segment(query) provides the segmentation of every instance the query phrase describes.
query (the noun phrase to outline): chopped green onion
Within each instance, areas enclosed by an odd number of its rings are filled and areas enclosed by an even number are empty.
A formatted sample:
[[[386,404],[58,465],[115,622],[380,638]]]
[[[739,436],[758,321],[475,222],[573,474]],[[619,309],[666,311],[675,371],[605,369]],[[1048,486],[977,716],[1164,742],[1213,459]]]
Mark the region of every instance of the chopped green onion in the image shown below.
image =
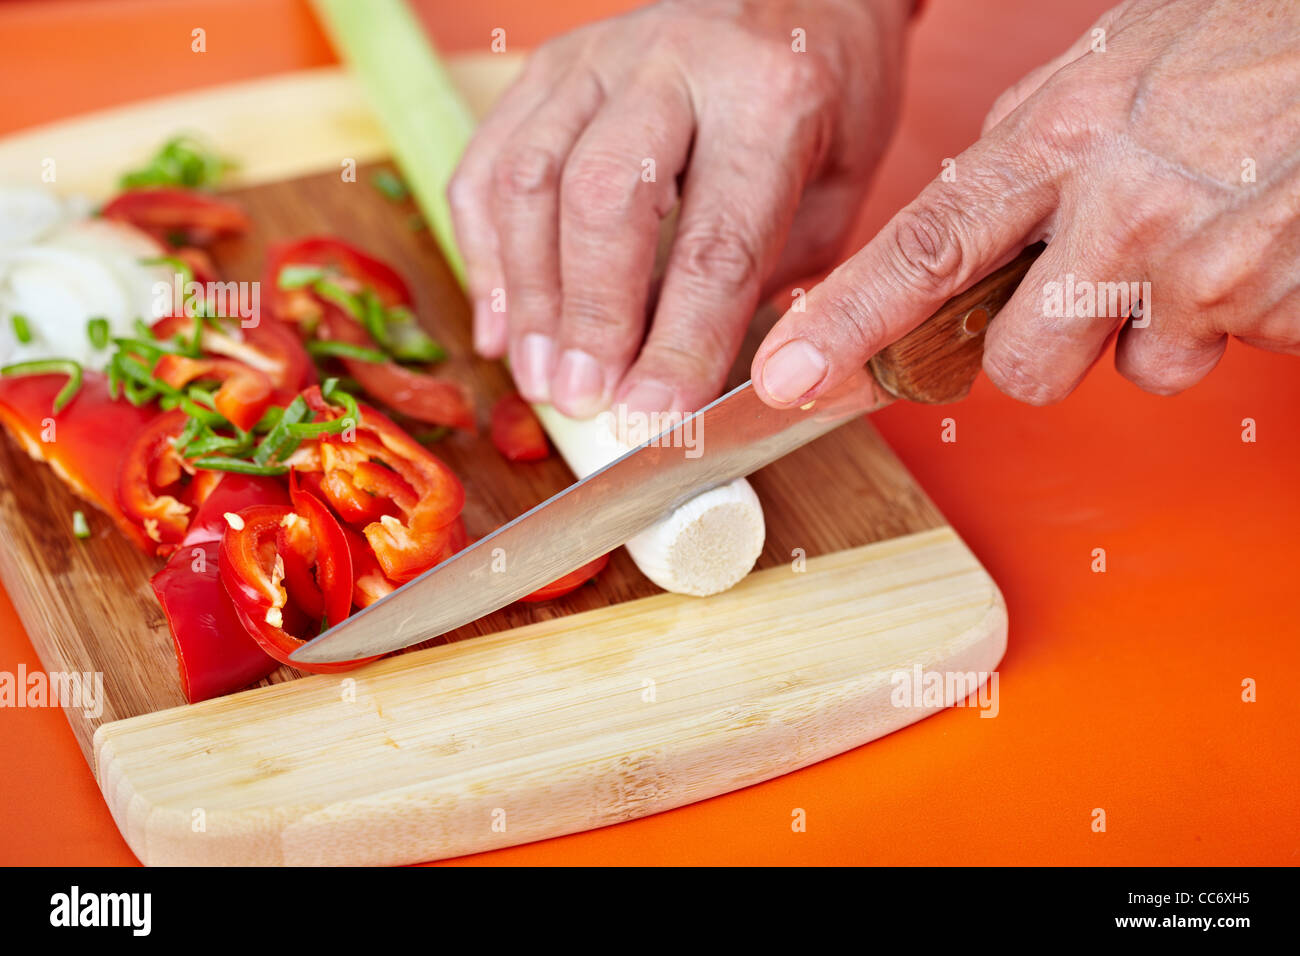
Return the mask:
[[[326,275],[326,271],[322,266],[306,264],[288,264],[281,269],[277,278],[277,287],[282,290],[292,290],[306,287],[324,279]]]
[[[13,375],[18,376],[44,374],[66,374],[69,380],[56,395],[53,405],[53,414],[58,414],[72,399],[80,389],[83,379],[83,372],[81,364],[69,359],[46,359],[11,364],[0,368],[0,375]]]
[[[220,156],[205,143],[193,136],[181,135],[166,141],[144,168],[125,173],[120,180],[122,188],[134,188],[154,186],[178,186],[190,188],[215,186],[227,170],[234,168],[234,163]]]
[[[361,322],[371,337],[381,348],[388,350],[391,346],[391,338],[388,331],[388,317],[383,304],[375,293],[367,288],[360,297],[361,311]]]
[[[414,334],[404,335],[394,342],[390,350],[393,357],[400,361],[425,364],[431,364],[445,360],[447,356],[446,350],[436,341],[417,329]]]
[[[197,418],[192,418],[187,421],[185,428],[171,442],[174,448],[182,453],[186,452],[190,443],[198,437],[205,427],[203,423]]]
[[[360,415],[359,408],[354,397],[341,388],[340,381],[337,377],[332,377],[325,380],[321,389],[323,398],[329,403],[343,408],[345,416],[359,421]]]
[[[363,321],[363,309],[358,297],[354,295],[330,279],[320,279],[313,283],[313,289],[317,294],[338,306],[358,321]]]
[[[192,267],[182,258],[174,256],[143,257],[137,261],[144,266],[165,265],[172,267],[175,272],[183,278],[186,284],[193,281],[195,277]]]
[[[290,434],[290,427],[310,418],[311,412],[301,396],[297,396],[284,410],[279,419],[266,435],[253,454],[253,461],[259,465],[266,465],[274,460],[281,460],[291,454],[300,442]]]
[[[396,202],[401,202],[408,198],[410,192],[401,178],[387,169],[380,169],[375,172],[371,178],[371,183],[375,188],[389,199]]]
[[[86,517],[82,511],[77,510],[72,513],[72,524],[74,537],[81,539],[87,539],[92,535]]]
[[[183,355],[188,355],[188,347],[175,341],[164,341],[151,338],[147,339],[127,337],[115,337],[110,340],[125,354],[138,354],[151,359],[155,359],[164,353]]]
[[[19,343],[26,344],[30,343],[33,337],[28,320],[24,315],[15,313],[11,317],[11,321],[15,336]]]
[[[279,475],[288,472],[287,466],[262,464],[244,459],[218,456],[209,456],[195,460],[191,463],[196,467],[209,470],[255,475]]]
[[[215,394],[213,390],[205,389],[199,385],[195,384],[190,386],[186,389],[186,394],[189,398],[210,409],[215,410]]]
[[[185,457],[192,458],[210,455],[214,452],[223,452],[232,457],[240,457],[252,449],[251,433],[246,433],[242,436],[225,436],[213,434],[206,435],[195,439],[185,447]]]
[[[323,384],[321,390],[323,398],[328,402],[343,408],[344,414],[339,418],[317,422],[307,422],[289,425],[289,433],[296,438],[300,439],[318,437],[325,434],[339,434],[350,426],[354,427],[360,422],[360,414],[356,400],[338,387],[338,378],[329,378]]]
[[[102,317],[96,317],[88,320],[87,325],[87,331],[88,337],[93,347],[98,350],[106,348],[109,342],[110,328],[108,320]]]
[[[381,351],[347,343],[330,340],[312,340],[305,345],[307,350],[313,357],[335,357],[346,358],[375,363],[383,363],[388,361],[389,357]]]
[[[252,431],[256,433],[264,433],[269,432],[280,419],[283,413],[282,406],[272,405],[267,408],[261,419],[253,426]]]

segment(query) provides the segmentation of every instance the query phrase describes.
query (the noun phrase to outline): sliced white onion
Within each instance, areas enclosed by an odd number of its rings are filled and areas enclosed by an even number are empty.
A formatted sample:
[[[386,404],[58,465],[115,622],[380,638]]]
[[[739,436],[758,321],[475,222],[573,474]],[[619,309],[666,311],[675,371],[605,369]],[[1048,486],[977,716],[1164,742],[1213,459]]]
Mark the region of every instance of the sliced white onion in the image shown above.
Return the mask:
[[[157,283],[171,283],[173,270],[165,264],[146,266],[140,261],[164,255],[164,249],[148,236],[128,225],[104,220],[80,220],[54,228],[42,241],[0,249],[0,364],[52,358],[71,358],[90,368],[103,368],[109,351],[93,349],[87,334],[88,319],[102,317],[108,321],[111,335],[132,335],[136,318],[151,321],[165,313],[167,303],[154,289]],[[19,343],[13,325],[13,315],[24,316],[33,339],[27,343]]]
[[[765,526],[761,504],[749,483],[742,478],[695,496],[667,517],[626,542],[627,550],[640,570],[657,585],[671,592],[702,596],[725,591],[740,581],[752,568],[762,550],[765,538]],[[605,415],[582,421],[569,418],[548,405],[533,406],[547,433],[571,469],[582,479],[629,450],[633,446],[615,433],[615,415]]]
[[[0,249],[38,241],[69,217],[69,210],[66,202],[52,192],[43,189],[24,187],[0,187]]]

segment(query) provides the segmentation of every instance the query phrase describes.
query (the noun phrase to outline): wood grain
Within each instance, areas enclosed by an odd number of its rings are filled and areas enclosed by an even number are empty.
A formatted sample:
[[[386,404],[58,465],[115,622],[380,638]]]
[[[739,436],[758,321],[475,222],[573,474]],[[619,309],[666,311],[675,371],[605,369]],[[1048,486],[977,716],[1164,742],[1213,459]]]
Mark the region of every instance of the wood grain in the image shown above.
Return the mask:
[[[384,661],[353,674],[321,676],[103,726],[96,736],[97,773],[113,816],[137,857],[149,864],[397,864],[477,852],[628,820],[742,787],[820,760],[924,717],[938,706],[892,699],[900,677],[915,668],[967,674],[972,686],[996,666],[1005,645],[1005,612],[996,590],[951,529],[943,528],[813,559],[803,573],[772,567],[704,603],[670,593]]]

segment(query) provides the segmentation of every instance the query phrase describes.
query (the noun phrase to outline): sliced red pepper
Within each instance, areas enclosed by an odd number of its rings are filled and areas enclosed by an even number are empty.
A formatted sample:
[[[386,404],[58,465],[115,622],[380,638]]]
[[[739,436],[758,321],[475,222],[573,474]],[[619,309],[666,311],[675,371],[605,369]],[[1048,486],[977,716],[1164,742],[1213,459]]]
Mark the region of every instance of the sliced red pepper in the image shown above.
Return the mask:
[[[315,236],[272,245],[267,254],[262,293],[274,316],[286,322],[320,318],[320,301],[308,289],[281,289],[279,282],[281,273],[286,266],[299,265],[320,266],[350,282],[358,290],[363,286],[371,288],[385,306],[408,305],[413,301],[409,289],[402,276],[385,263],[336,238],[325,236]]]
[[[58,475],[80,496],[112,517],[125,534],[142,549],[152,550],[153,545],[140,526],[119,507],[116,488],[119,472],[131,442],[156,415],[156,410],[110,399],[104,375],[86,370],[80,390],[58,414],[52,413],[53,401],[68,379],[62,375],[37,375],[0,378],[0,419],[31,457],[48,462]]]
[[[356,607],[361,608],[368,606],[396,589],[397,585],[386,577],[369,544],[363,536],[344,525],[342,529],[346,539],[352,561],[354,579],[352,600]]]
[[[518,462],[544,460],[549,454],[549,447],[541,425],[529,404],[517,393],[511,393],[501,397],[494,405],[491,414],[491,437],[495,446],[507,460]]]
[[[315,366],[295,333],[283,323],[264,315],[257,325],[249,327],[231,326],[219,331],[206,324],[201,333],[200,347],[206,353],[235,360],[266,375],[275,389],[274,401],[285,405],[304,388],[316,382]],[[152,327],[153,337],[164,341],[178,336],[188,341],[193,335],[195,319],[185,316],[168,316],[156,321]]]
[[[280,665],[259,646],[240,620],[220,578],[220,541],[227,526],[224,514],[255,505],[285,505],[288,500],[281,482],[267,477],[223,474],[197,511],[185,537],[164,568],[152,577],[151,584],[168,622],[177,657],[181,685],[188,700],[193,703],[237,691],[261,679]]]
[[[556,598],[575,590],[600,573],[608,563],[609,555],[607,554],[599,557],[568,574],[520,599],[524,602],[537,602]]]
[[[316,673],[333,673],[353,668],[377,658],[322,664],[302,664],[289,661],[289,655],[305,642],[294,634],[306,623],[301,614],[294,618],[286,584],[281,530],[288,516],[297,513],[290,507],[258,505],[242,510],[222,538],[219,558],[221,578],[242,624],[267,653],[280,662]],[[331,605],[333,593],[342,586],[350,597],[353,584],[350,559],[327,564],[317,563],[317,575],[326,608]],[[347,559],[349,553],[346,541],[340,532],[330,535],[338,554]],[[345,565],[348,570],[346,581],[336,577]],[[323,507],[324,519],[334,520]]]
[[[180,497],[182,475],[194,470],[178,453],[171,442],[185,429],[189,417],[183,410],[173,409],[154,418],[130,441],[119,468],[116,496],[120,509],[156,546],[156,554],[169,555],[182,540],[190,522],[192,510]]]
[[[289,487],[294,516],[286,519],[280,530],[280,553],[284,557],[290,596],[297,598],[300,590],[303,597],[298,603],[313,619],[332,627],[350,615],[354,580],[351,552],[342,527],[318,497],[302,488],[295,474],[290,473]]]
[[[237,427],[246,431],[259,421],[272,402],[272,383],[265,374],[241,362],[222,358],[206,358],[198,359],[176,354],[168,353],[161,356],[153,370],[155,377],[173,388],[182,389],[191,382],[210,379],[220,381],[220,387],[213,397],[215,410]]]
[[[421,422],[473,431],[476,426],[473,407],[466,389],[456,382],[413,370],[392,361],[374,362],[345,357],[341,359],[349,374],[358,381],[366,392],[390,407]],[[375,350],[378,346],[364,328],[331,303],[325,303],[320,328],[323,338]]]
[[[206,246],[218,239],[244,234],[252,224],[242,209],[230,202],[196,191],[179,188],[160,187],[129,190],[119,195],[103,207],[101,214],[104,218],[127,222],[144,231],[170,247]]]
[[[280,274],[286,266],[319,266],[329,270],[339,284],[352,293],[370,289],[385,307],[412,307],[413,299],[405,280],[388,265],[337,238],[317,236],[274,246],[268,255],[263,291],[273,316],[283,321],[315,325],[319,337],[373,350],[378,347],[364,327],[335,304],[321,298],[308,288],[281,289]],[[421,422],[471,430],[475,428],[474,409],[466,388],[454,382],[405,367],[395,362],[371,362],[344,357],[342,363],[368,394],[394,409]]]
[[[361,529],[388,579],[403,584],[464,546],[464,528],[458,517],[465,501],[463,487],[449,468],[399,427],[369,406],[359,405],[361,420],[354,434],[342,433],[324,436],[311,447],[300,449],[291,462],[296,470],[321,473],[319,486],[331,505],[346,498],[335,494],[338,486],[375,488],[378,497],[377,468],[384,467],[394,472],[392,485],[413,491],[414,499],[404,493],[386,500],[396,506],[398,514],[385,513]],[[343,411],[327,404],[315,386],[302,394],[313,411],[337,419]]]

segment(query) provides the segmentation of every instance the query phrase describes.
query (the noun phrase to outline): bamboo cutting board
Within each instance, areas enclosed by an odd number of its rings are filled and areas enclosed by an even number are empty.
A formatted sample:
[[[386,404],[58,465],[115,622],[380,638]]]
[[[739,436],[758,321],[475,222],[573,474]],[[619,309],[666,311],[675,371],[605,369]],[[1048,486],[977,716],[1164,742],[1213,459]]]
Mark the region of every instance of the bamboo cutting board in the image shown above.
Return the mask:
[[[893,676],[914,669],[982,674],[995,668],[1005,647],[1006,617],[998,589],[865,419],[842,428],[752,477],[769,525],[759,570],[730,592],[704,600],[659,593],[620,550],[596,582],[554,603],[509,607],[424,647],[342,675],[303,677],[285,667],[257,688],[204,704],[184,705],[165,623],[147,582],[156,566],[95,515],[90,542],[75,541],[63,518],[79,505],[53,474],[6,439],[0,446],[1,576],[47,671],[102,672],[105,709],[97,715],[65,710],[131,850],[145,863],[400,863],[458,855],[632,819],[768,779],[856,746],[934,712],[935,706],[892,706]],[[337,233],[394,265],[413,282],[421,319],[452,353],[445,372],[471,386],[484,419],[491,400],[510,388],[503,367],[472,358],[466,304],[429,234],[409,226],[413,208],[391,202],[369,186],[370,163],[383,159],[383,143],[350,79],[333,68],[240,84],[49,127],[0,143],[0,183],[37,182],[43,157],[59,157],[59,188],[104,196],[116,175],[180,129],[197,130],[242,163],[236,195],[256,223],[251,237],[215,250],[225,278],[257,280],[266,243],[312,233]],[[485,438],[457,434],[433,446],[465,482],[468,530],[481,536],[573,480],[557,457],[525,467],[504,462]],[[490,102],[518,61],[492,56],[451,61],[452,72],[477,109]],[[348,161],[360,164],[355,183],[339,176]]]

